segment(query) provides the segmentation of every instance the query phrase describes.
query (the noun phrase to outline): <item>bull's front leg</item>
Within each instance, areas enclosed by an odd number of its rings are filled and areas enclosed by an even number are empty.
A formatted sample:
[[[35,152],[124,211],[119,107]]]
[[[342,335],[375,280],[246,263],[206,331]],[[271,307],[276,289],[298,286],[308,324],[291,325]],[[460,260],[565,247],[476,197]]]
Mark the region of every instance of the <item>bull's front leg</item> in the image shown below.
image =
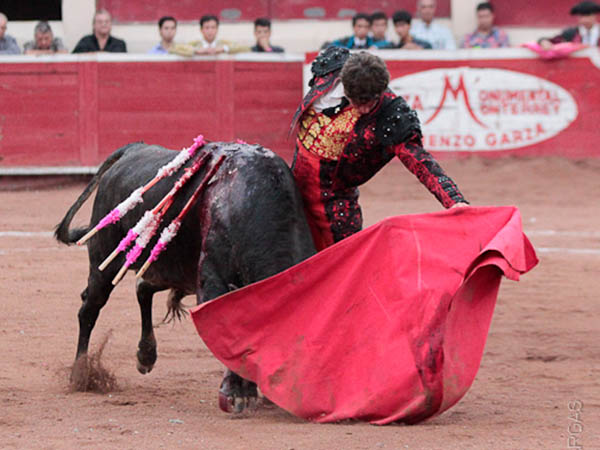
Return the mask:
[[[257,406],[258,396],[257,387],[255,383],[244,379],[232,371],[227,369],[221,384],[219,392],[219,407],[226,412],[241,413],[244,409],[255,410]]]
[[[227,368],[218,393],[219,401],[219,407],[224,411],[230,413],[240,413],[247,409],[253,410],[257,408],[258,398],[257,387],[255,383],[244,379],[232,371]],[[235,289],[234,285],[226,283],[207,259],[205,254],[201,256],[198,273],[197,302],[199,304],[203,303],[226,293],[231,289]]]

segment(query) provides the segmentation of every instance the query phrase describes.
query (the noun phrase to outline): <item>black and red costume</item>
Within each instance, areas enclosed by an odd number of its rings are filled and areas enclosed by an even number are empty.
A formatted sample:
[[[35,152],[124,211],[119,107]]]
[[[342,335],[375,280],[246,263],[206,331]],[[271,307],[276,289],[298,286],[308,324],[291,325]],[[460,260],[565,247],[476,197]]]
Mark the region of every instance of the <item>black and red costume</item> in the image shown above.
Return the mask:
[[[389,90],[384,93],[372,111],[361,116],[345,98],[338,106],[316,112],[312,105],[338,85],[341,69],[350,53],[345,49],[333,47],[323,52],[312,64],[313,77],[310,83],[311,89],[298,108],[292,125],[293,129],[298,125],[296,148],[292,170],[304,200],[306,213],[317,249],[320,250],[362,229],[362,215],[358,200],[359,195],[358,186],[366,182],[395,156],[427,187],[447,209],[458,202],[466,202],[460,191],[435,160],[423,147],[419,119],[403,99]]]
[[[548,39],[552,44],[556,44],[566,42],[578,43],[579,44],[583,43],[583,38],[579,27],[569,27],[564,30],[559,34],[553,37]],[[596,43],[595,41],[588,45],[600,47],[600,39],[596,39]]]

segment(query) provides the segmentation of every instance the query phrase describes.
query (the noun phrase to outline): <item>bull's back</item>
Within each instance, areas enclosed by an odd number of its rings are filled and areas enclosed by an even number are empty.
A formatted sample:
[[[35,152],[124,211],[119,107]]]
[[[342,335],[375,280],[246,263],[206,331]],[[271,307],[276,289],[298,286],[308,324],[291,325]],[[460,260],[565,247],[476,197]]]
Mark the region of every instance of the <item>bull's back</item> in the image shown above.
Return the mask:
[[[218,142],[205,145],[195,158],[209,153],[208,163],[175,195],[173,204],[165,215],[157,234],[176,217],[210,168],[223,155],[224,162],[185,218],[177,235],[143,277],[156,285],[176,288],[192,294],[197,283],[199,257],[202,251],[221,268],[222,276],[231,284],[244,285],[285,269],[314,253],[314,247],[302,207],[302,203],[289,169],[284,161],[272,152],[259,146]],[[159,169],[179,153],[162,147],[139,144],[132,148],[106,172],[99,184],[91,221],[95,224],[136,189],[152,180]],[[101,230],[90,249],[90,260],[98,264],[110,253],[147,210],[151,209],[163,199],[183,173],[183,169],[159,182],[143,196],[144,202],[132,210],[118,223]],[[149,255],[154,239],[132,268],[138,269]],[[122,259],[112,264],[122,265]],[[187,161],[186,166],[192,165],[193,161]]]
[[[248,146],[241,149],[225,146],[226,162],[219,175],[219,179],[207,193],[207,202],[210,206],[210,224],[209,246],[214,249],[223,249],[222,261],[232,261],[232,264],[222,264],[220,270],[232,274],[239,286],[258,281],[288,268],[315,253],[313,241],[305,216],[300,195],[290,170],[285,161],[271,151],[258,146]]]

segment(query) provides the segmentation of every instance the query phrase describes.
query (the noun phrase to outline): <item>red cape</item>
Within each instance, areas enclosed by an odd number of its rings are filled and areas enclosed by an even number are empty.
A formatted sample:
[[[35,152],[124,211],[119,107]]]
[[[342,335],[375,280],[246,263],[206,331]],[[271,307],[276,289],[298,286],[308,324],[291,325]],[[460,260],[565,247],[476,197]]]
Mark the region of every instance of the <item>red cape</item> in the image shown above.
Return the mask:
[[[209,349],[228,367],[243,377],[256,382],[263,394],[282,408],[300,417],[319,422],[328,422],[351,418],[382,424],[398,421],[415,423],[441,413],[460,400],[472,383],[480,364],[502,274],[514,281],[537,264],[537,259],[532,246],[522,231],[520,215],[516,207],[469,207],[428,214],[391,217],[326,249],[311,258],[279,274],[201,305],[192,311],[195,326]]]

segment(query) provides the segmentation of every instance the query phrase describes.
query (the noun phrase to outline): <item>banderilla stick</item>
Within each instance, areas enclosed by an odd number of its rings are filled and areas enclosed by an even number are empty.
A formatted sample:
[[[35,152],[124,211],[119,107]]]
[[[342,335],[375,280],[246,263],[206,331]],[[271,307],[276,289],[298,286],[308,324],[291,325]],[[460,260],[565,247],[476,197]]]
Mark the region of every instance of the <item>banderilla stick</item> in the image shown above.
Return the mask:
[[[189,158],[193,156],[197,149],[203,147],[205,143],[204,137],[200,135],[194,139],[194,143],[187,149],[182,150],[179,154],[168,163],[159,169],[154,178],[143,187],[137,189],[103,218],[100,222],[81,238],[77,241],[77,245],[82,245],[100,230],[110,224],[116,223],[118,221],[137,204],[142,202],[142,196],[157,183],[161,180],[172,174],[182,166]]]
[[[216,173],[222,164],[226,156],[222,155],[221,156],[203,179],[178,215],[171,223],[168,227],[164,229],[159,240],[155,245],[151,252],[150,256],[136,275],[136,278],[141,278],[150,266],[158,257],[161,252],[165,250],[167,245],[176,235],[183,219],[197,199]]]
[[[184,173],[174,185],[166,196],[149,212],[147,211],[144,215],[138,222],[134,228],[130,229],[126,236],[121,241],[117,247],[102,263],[98,268],[103,271],[117,255],[122,251],[126,250],[129,245],[147,230],[150,226],[154,227],[153,223],[158,223],[161,219],[172,203],[175,194],[191,177],[195,173],[203,166],[210,155],[206,154],[201,157],[191,166],[185,169]]]

